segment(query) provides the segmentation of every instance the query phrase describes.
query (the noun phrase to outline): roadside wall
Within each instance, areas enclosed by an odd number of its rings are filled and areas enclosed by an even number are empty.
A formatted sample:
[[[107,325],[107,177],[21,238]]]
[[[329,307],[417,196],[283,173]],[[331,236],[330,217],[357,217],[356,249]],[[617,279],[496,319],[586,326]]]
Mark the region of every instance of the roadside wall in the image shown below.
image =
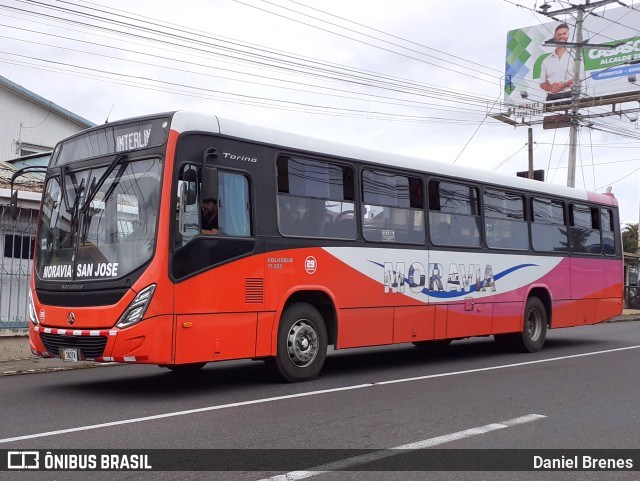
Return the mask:
[[[28,333],[27,329],[6,329],[0,329],[0,361],[16,360],[21,359],[26,359],[32,356],[29,346]]]

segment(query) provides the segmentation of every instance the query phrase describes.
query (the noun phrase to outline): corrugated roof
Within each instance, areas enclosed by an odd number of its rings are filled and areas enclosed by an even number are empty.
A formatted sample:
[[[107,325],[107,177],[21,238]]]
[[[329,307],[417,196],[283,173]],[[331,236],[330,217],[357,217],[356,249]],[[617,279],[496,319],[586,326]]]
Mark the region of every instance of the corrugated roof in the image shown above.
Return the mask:
[[[17,84],[2,76],[0,76],[0,85],[38,104],[47,109],[49,109],[61,116],[78,124],[84,128],[94,127],[96,124],[64,108]]]
[[[43,188],[43,178],[35,174],[30,174],[26,173],[15,180],[14,186],[17,190],[33,192],[42,192]],[[7,162],[0,162],[0,188],[10,189],[10,181],[13,174],[18,168]]]

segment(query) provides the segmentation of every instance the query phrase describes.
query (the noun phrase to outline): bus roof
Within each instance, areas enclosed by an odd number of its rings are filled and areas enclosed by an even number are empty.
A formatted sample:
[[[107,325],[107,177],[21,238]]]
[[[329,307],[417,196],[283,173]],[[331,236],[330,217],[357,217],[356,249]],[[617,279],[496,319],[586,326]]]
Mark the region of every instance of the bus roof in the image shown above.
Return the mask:
[[[173,114],[171,129],[181,133],[191,131],[200,131],[215,132],[223,135],[311,153],[372,162],[382,165],[453,177],[516,189],[537,192],[595,202],[607,205],[618,205],[614,195],[595,193],[515,176],[509,176],[467,167],[458,166],[421,158],[350,145],[249,124],[212,115],[186,111],[178,111]]]

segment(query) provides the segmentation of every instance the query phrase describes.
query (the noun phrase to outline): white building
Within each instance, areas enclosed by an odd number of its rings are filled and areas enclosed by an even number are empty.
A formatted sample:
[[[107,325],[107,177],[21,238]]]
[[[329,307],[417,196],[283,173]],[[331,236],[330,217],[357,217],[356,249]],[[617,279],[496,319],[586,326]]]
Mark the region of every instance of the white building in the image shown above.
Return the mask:
[[[19,178],[14,187],[19,191],[18,212],[17,220],[12,218],[9,211],[11,174],[18,168],[31,165],[47,165],[49,154],[37,154],[50,152],[58,141],[95,124],[0,76],[0,339],[12,330],[28,327],[26,306],[27,292],[31,272],[36,223],[41,195],[43,176],[29,175]]]
[[[31,154],[50,151],[58,141],[88,127],[94,126],[95,124],[73,113],[5,78],[0,75],[0,161],[5,161]]]

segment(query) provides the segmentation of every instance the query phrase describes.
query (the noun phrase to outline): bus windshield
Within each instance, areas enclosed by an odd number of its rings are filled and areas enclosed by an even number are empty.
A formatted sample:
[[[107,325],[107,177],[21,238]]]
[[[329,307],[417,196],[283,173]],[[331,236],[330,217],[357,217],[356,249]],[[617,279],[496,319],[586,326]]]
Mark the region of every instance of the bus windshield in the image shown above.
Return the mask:
[[[50,177],[45,188],[37,240],[36,272],[41,280],[67,280],[116,279],[127,275],[150,259],[154,252],[161,185],[162,165],[160,159],[154,158],[132,161],[122,155],[114,158],[110,165],[79,170],[63,169],[63,174]]]

